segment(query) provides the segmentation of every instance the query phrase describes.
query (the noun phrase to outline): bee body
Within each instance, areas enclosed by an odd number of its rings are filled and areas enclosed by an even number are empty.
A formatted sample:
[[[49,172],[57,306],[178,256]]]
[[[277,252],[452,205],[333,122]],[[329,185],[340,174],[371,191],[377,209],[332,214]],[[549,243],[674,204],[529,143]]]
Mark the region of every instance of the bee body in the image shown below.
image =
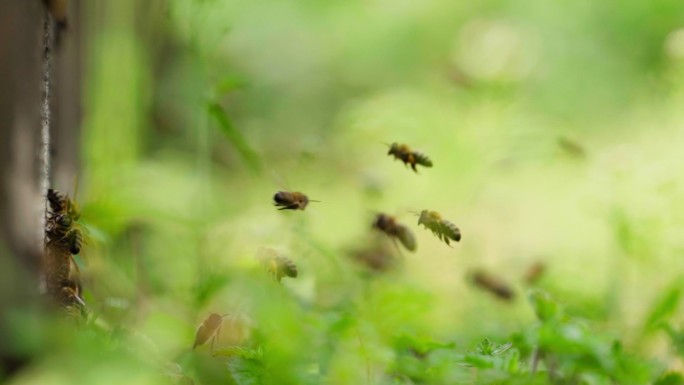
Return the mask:
[[[194,339],[193,349],[197,348],[196,347],[204,344],[211,339],[212,341],[212,347],[215,340],[218,336],[223,322],[223,318],[220,314],[212,313],[201,323],[196,332],[195,341]]]
[[[275,206],[280,207],[278,210],[304,210],[310,201],[305,193],[298,192],[278,191],[273,197]]]
[[[431,160],[423,153],[411,150],[406,144],[392,143],[388,152],[388,155],[392,155],[395,159],[399,159],[406,165],[410,165],[413,170],[417,173],[416,165],[420,165],[426,167],[432,167],[433,164]]]
[[[536,262],[529,268],[525,274],[524,279],[525,283],[529,285],[533,285],[537,283],[542,276],[544,275],[546,268],[545,264],[542,262]]]
[[[415,251],[417,246],[415,238],[412,232],[407,227],[396,222],[395,217],[380,213],[376,217],[373,223],[373,227],[387,234],[389,237],[398,239],[407,250],[411,251]]]
[[[473,274],[472,279],[473,283],[478,287],[490,293],[500,299],[506,301],[510,301],[514,299],[514,291],[509,285],[499,278],[482,271],[479,271]]]
[[[418,224],[423,226],[432,231],[433,234],[450,246],[450,239],[459,242],[461,238],[461,233],[458,227],[453,223],[442,218],[440,214],[434,211],[423,210],[420,214]]]
[[[46,195],[49,206],[45,227],[46,237],[45,274],[47,292],[64,308],[79,307],[84,310],[85,304],[82,299],[82,289],[79,269],[72,255],[79,254],[83,241],[82,231],[76,222],[81,216],[75,201],[53,189],[49,189]]]
[[[280,256],[273,256],[268,262],[268,271],[279,283],[283,277],[287,277],[296,278],[298,275],[298,271],[296,266],[294,262],[286,257]]]

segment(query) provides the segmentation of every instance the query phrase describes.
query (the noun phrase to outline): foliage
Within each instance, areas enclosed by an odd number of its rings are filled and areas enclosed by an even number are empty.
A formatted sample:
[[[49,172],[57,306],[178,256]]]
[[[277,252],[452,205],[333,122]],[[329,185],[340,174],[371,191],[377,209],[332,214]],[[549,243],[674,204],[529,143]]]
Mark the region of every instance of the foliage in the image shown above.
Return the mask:
[[[11,384],[165,384],[554,384],[679,384],[684,353],[682,286],[683,173],[684,5],[674,0],[623,2],[553,2],[322,1],[94,0],[82,10],[88,17],[80,191],[86,242],[79,258],[89,315],[86,323],[38,309],[5,312],[1,318],[8,331],[0,349],[29,361]],[[433,208],[463,231],[463,239],[445,248],[409,212]],[[374,214],[386,212],[415,234],[416,251],[410,253],[371,232]],[[500,301],[472,286],[468,271],[491,270],[511,285],[511,301]],[[274,281],[256,256],[261,248],[268,248],[296,263],[298,277]],[[415,173],[387,155],[386,143],[408,143],[434,164]],[[293,211],[273,208],[272,195],[279,190],[300,191],[321,202]],[[210,343],[191,349],[196,328],[210,312],[223,316],[222,327]],[[542,260],[544,278],[525,283],[525,269]]]

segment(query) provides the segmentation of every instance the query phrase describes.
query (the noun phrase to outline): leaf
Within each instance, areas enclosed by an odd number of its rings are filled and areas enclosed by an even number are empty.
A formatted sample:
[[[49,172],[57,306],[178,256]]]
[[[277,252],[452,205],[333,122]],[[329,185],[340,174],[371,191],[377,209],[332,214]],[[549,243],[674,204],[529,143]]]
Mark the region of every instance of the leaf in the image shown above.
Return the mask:
[[[252,349],[240,346],[229,346],[215,350],[212,354],[215,357],[238,357],[249,360],[261,360],[263,357],[263,349],[259,347]]]
[[[672,372],[666,374],[658,379],[654,384],[655,385],[683,385],[684,383],[684,378],[681,374]]]
[[[226,113],[222,106],[217,103],[213,102],[208,104],[208,113],[215,119],[219,126],[220,130],[236,149],[244,160],[253,171],[257,172],[261,172],[261,165],[258,154],[252,149],[245,138],[240,131],[236,129],[231,120]]]
[[[664,321],[676,311],[678,307],[682,294],[682,290],[677,280],[668,291],[658,300],[648,316],[645,326],[645,331],[652,331],[660,327]]]
[[[235,383],[239,385],[256,385],[261,384],[264,376],[264,366],[258,361],[246,359],[239,357],[233,357],[228,360],[227,367],[230,374]]]
[[[529,296],[530,301],[538,318],[543,322],[562,318],[562,311],[560,307],[548,294],[538,290],[532,292]]]

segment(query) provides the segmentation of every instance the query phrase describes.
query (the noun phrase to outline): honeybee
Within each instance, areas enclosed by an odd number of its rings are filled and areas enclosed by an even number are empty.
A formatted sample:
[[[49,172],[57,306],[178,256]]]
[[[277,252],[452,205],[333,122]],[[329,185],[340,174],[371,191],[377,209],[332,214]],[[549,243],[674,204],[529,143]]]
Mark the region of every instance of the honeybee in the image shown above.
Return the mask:
[[[273,198],[275,202],[274,205],[281,208],[277,210],[304,210],[309,202],[320,202],[316,200],[310,200],[304,193],[298,192],[278,191]]]
[[[433,165],[432,161],[424,154],[416,151],[412,151],[406,144],[399,144],[395,142],[391,144],[387,155],[393,155],[395,159],[399,159],[406,165],[410,165],[413,170],[417,173],[416,165],[421,165],[425,167],[432,167]]]
[[[69,216],[73,221],[78,221],[81,214],[80,209],[76,201],[64,195],[53,189],[48,189],[47,198],[51,208],[50,214],[56,215],[57,214],[65,214]]]
[[[582,158],[586,157],[586,152],[583,146],[577,142],[573,140],[566,137],[560,137],[557,142],[559,147],[565,152],[569,155],[576,158]]]
[[[399,239],[403,246],[410,251],[415,251],[417,246],[415,238],[412,232],[407,227],[396,222],[395,218],[386,214],[379,213],[373,222],[372,226],[388,235],[389,237]]]
[[[538,261],[528,268],[527,272],[525,273],[524,280],[526,284],[530,285],[534,285],[543,275],[546,269],[545,263]]]
[[[82,290],[78,266],[72,255],[80,253],[83,238],[82,233],[76,222],[80,217],[80,212],[76,203],[72,200],[53,189],[48,189],[47,198],[50,208],[47,213],[45,232],[46,232],[45,279],[47,292],[61,305],[66,308],[77,306],[83,309],[85,305],[82,299]]]
[[[211,347],[212,351],[216,339],[218,339],[223,322],[224,316],[215,313],[211,313],[200,325],[197,330],[193,346],[194,350],[196,347],[204,344],[211,339]]]
[[[388,271],[395,267],[397,260],[389,245],[389,240],[377,233],[373,240],[364,241],[364,247],[354,250],[350,250],[349,255],[353,260],[370,270],[378,273]]]
[[[58,297],[59,302],[64,306],[68,306],[85,307],[85,303],[81,297],[81,292],[82,288],[79,282],[69,279],[63,279],[60,284],[60,291]]]
[[[68,0],[42,0],[52,15],[60,29],[66,29],[67,25],[67,16]]]
[[[420,216],[419,217],[418,225],[424,225],[424,227],[432,231],[433,234],[450,246],[450,239],[459,242],[461,238],[461,233],[458,227],[453,223],[442,218],[438,212],[434,211],[422,210],[420,214],[415,213]]]
[[[293,261],[270,248],[265,248],[261,247],[257,252],[256,258],[261,262],[271,276],[279,283],[283,277],[297,278],[298,274],[297,266]]]
[[[514,291],[509,285],[499,278],[482,271],[477,271],[472,276],[472,282],[478,287],[492,294],[498,298],[505,301],[510,301],[515,298]]]

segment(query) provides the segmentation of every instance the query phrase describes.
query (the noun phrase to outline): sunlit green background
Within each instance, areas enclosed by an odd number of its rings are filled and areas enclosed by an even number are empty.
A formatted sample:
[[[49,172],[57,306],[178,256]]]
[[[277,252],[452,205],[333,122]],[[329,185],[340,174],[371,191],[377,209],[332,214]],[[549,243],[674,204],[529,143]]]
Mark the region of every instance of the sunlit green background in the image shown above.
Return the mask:
[[[62,338],[43,336],[43,342],[24,342],[41,357],[11,383],[18,384],[132,384],[164,383],[164,364],[176,361],[196,383],[232,383],[224,360],[211,358],[208,346],[190,352],[196,327],[210,312],[229,313],[253,332],[225,326],[218,345],[263,343],[268,350],[269,384],[392,384],[383,374],[393,361],[392,339],[402,334],[452,343],[463,353],[485,337],[501,342],[536,322],[522,279],[535,261],[547,264],[540,285],[576,317],[586,318],[595,332],[618,336],[627,349],[658,363],[660,370],[683,367],[661,333],[643,333],[648,311],[663,291],[676,284],[684,266],[684,155],[684,4],[678,0],[590,1],[323,1],[90,1],[85,6],[87,44],[79,199],[88,236],[80,261],[85,275],[86,302],[110,327],[129,331],[127,339],[63,329]],[[389,213],[416,232],[418,252],[402,251],[398,270],[369,277],[350,261],[347,251],[367,244],[373,215],[378,211]],[[420,226],[411,211],[436,210],[461,228],[463,240],[449,248]],[[273,284],[255,258],[263,247],[275,249],[297,262],[300,277]],[[510,304],[470,286],[468,273],[483,268],[512,284],[518,297]],[[415,173],[388,157],[386,143],[404,142],[430,156],[435,166]],[[278,212],[271,203],[274,192],[285,189],[303,191],[316,200],[303,212]],[[445,374],[433,383],[459,383],[466,380]]]

